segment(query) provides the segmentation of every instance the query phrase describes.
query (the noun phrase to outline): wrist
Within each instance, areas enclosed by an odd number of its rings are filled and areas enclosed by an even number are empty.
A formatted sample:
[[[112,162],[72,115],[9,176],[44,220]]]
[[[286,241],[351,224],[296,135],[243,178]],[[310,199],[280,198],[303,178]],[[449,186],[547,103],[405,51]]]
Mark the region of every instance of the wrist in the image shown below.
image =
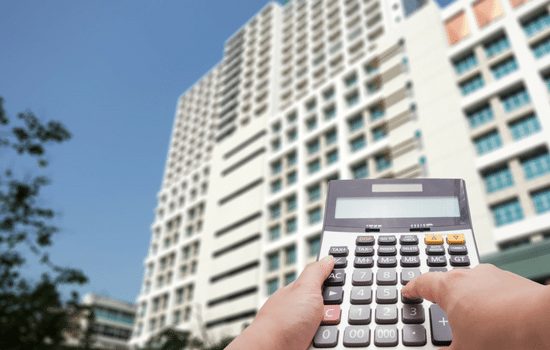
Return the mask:
[[[550,313],[547,312],[550,310],[550,286],[543,286],[537,288],[535,292],[526,299],[526,313],[524,313],[523,324],[519,327],[526,330],[522,342],[522,347],[532,349],[546,349],[550,348],[550,334],[548,331],[548,324],[550,324]]]

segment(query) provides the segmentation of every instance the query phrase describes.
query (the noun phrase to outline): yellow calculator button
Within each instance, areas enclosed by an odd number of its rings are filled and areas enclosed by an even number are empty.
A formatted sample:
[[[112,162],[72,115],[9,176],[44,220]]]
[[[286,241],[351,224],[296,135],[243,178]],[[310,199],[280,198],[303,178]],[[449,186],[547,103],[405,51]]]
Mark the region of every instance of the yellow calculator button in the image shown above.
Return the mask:
[[[426,234],[424,240],[426,245],[439,245],[444,243],[443,236],[440,234]]]
[[[447,237],[447,243],[451,245],[461,245],[465,244],[465,238],[464,234],[448,234]]]

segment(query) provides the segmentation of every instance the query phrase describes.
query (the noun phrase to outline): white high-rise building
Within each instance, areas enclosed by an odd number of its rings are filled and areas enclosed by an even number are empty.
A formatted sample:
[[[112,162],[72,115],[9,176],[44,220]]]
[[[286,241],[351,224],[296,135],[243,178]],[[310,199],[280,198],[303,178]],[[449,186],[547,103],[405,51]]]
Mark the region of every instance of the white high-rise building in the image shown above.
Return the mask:
[[[426,0],[296,0],[284,4],[270,3],[226,41],[222,60],[178,100],[170,149],[152,231],[150,249],[145,261],[144,282],[137,299],[138,313],[131,344],[141,344],[167,326],[189,331],[209,341],[240,333],[269,295],[295,278],[305,265],[315,259],[318,250],[327,180],[338,178],[449,177],[466,180],[479,252],[483,255],[550,238],[550,0],[458,0],[445,8]]]

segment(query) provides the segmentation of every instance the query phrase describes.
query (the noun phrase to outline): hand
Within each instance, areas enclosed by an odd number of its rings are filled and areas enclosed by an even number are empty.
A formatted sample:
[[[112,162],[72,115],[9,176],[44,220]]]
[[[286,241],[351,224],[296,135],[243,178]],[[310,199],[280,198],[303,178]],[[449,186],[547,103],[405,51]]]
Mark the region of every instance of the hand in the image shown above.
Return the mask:
[[[296,281],[281,289],[271,296],[260,310],[252,324],[226,348],[227,350],[246,349],[264,349],[275,350],[281,349],[304,350],[308,348],[323,317],[323,307],[322,288],[324,281],[333,269],[334,263],[332,256],[328,256],[321,260],[308,265]]]
[[[422,297],[438,304],[448,315],[453,335],[453,340],[449,350],[494,349],[550,349],[550,337],[547,330],[550,319],[548,309],[550,305],[550,289],[546,287],[514,274],[499,269],[493,266],[483,264],[471,270],[458,269],[443,273],[437,272],[424,274],[411,281],[403,289],[403,295],[409,298]]]

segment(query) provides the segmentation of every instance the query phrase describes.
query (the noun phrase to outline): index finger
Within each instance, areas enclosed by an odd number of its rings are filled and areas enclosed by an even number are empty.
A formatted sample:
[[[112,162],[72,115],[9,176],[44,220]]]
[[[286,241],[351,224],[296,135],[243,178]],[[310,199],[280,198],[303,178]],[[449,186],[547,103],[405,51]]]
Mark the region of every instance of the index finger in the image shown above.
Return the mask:
[[[410,299],[423,298],[437,304],[442,304],[445,295],[444,290],[446,277],[446,273],[438,272],[429,272],[413,279],[402,289],[403,296]]]

